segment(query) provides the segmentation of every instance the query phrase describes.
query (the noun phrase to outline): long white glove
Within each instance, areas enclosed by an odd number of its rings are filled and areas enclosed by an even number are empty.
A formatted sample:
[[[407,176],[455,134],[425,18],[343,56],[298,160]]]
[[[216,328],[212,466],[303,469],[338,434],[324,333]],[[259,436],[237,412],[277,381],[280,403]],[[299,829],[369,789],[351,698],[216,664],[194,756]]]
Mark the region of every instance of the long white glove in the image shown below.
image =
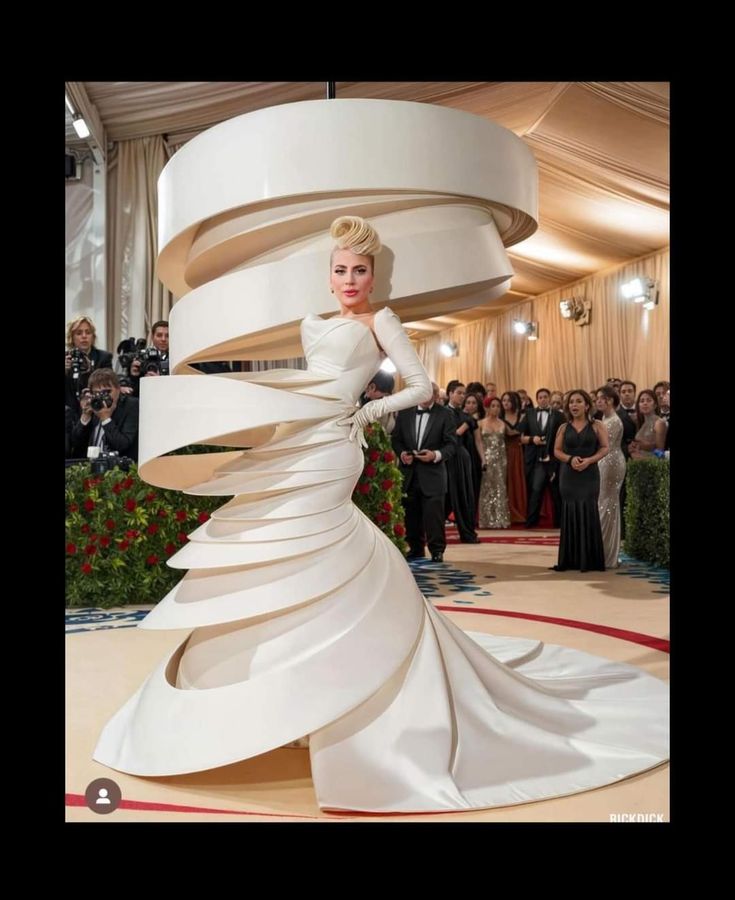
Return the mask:
[[[381,418],[387,413],[409,408],[431,399],[433,392],[431,382],[408,337],[401,324],[399,317],[386,307],[377,313],[374,319],[374,330],[379,342],[405,382],[405,386],[401,391],[383,398],[370,401],[349,417],[338,420],[339,424],[349,424],[351,428],[349,439],[358,441],[362,447],[368,447],[362,431],[365,427]]]

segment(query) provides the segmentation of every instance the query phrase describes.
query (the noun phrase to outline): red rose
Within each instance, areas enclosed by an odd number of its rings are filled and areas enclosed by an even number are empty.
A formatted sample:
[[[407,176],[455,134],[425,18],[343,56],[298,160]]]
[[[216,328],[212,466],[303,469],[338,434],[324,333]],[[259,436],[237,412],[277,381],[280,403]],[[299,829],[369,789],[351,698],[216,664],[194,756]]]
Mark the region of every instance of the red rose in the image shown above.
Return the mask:
[[[389,516],[385,513],[380,513],[375,517],[375,521],[379,524],[386,524],[389,520]]]
[[[89,539],[90,543],[96,543],[99,537],[99,535],[95,533],[94,533],[90,535]]]
[[[165,549],[166,555],[169,556],[176,552],[176,548],[174,544],[170,542],[166,544]]]
[[[92,544],[85,545],[84,551],[86,555],[91,556],[95,555],[97,552],[97,547]]]
[[[135,480],[131,477],[127,477],[122,483],[122,487],[127,490],[128,489],[133,486]]]
[[[89,490],[92,484],[92,483],[91,479],[87,478],[85,478],[83,482],[83,488],[86,492],[87,491]]]
[[[369,460],[372,462],[376,462],[380,457],[380,451],[374,449],[369,452]]]
[[[136,500],[129,498],[125,501],[124,507],[125,506],[126,511],[131,512],[135,510],[137,506]]]
[[[155,554],[152,554],[148,556],[146,560],[146,564],[150,565],[154,565],[158,563],[159,559],[158,558]]]
[[[94,510],[95,508],[95,502],[91,499],[89,498],[85,500],[84,505],[85,510],[90,512]]]
[[[393,506],[389,501],[385,501],[382,505],[383,510],[390,512],[393,508]]]
[[[90,574],[92,571],[92,566],[88,563],[84,563],[81,567],[81,571],[85,574]]]
[[[121,492],[122,488],[122,484],[121,482],[117,482],[112,488],[112,492],[117,495]]]
[[[66,553],[70,555],[75,555],[77,551],[77,549],[76,545],[72,543],[68,543],[66,546]]]
[[[177,536],[179,542],[183,543],[187,541],[188,537],[186,533],[180,532]]]
[[[372,478],[377,474],[377,470],[373,465],[369,464],[369,465],[365,467],[363,474],[367,477]]]
[[[125,551],[128,547],[129,545],[129,541],[124,539],[119,541],[118,542],[118,547],[121,551]]]
[[[180,510],[176,512],[175,517],[177,521],[185,521],[187,517],[187,512],[184,510]]]
[[[139,532],[136,530],[126,530],[125,534],[127,538],[132,539],[136,537],[137,537]]]
[[[397,523],[394,527],[394,534],[399,537],[405,536],[405,528],[401,523]]]
[[[164,518],[166,518],[168,514],[166,509],[161,508],[158,513],[159,517]]]
[[[102,536],[100,539],[100,545],[103,547],[107,547],[111,543],[111,539],[110,538],[106,536]]]
[[[390,451],[385,451],[383,454],[383,461],[386,462],[391,462],[395,459],[395,455],[392,451],[388,450]]]
[[[210,517],[209,513],[205,512],[201,512],[198,516],[198,522],[204,524]]]
[[[152,502],[156,497],[156,493],[154,492],[148,492],[145,496],[145,500],[149,502]]]
[[[90,529],[90,525],[86,523],[81,526],[81,530],[84,534],[89,533]]]
[[[381,482],[381,486],[383,490],[387,491],[391,489],[394,485],[394,482],[391,480],[385,480]]]
[[[75,503],[71,503],[68,508],[70,512],[77,512],[79,508],[79,506]]]
[[[370,483],[360,483],[358,486],[358,492],[364,495],[369,494],[371,487]]]
[[[111,519],[107,519],[105,523],[105,526],[107,530],[112,531],[115,529],[115,521]]]
[[[155,535],[158,531],[159,530],[159,526],[157,524],[153,523],[149,525],[147,529],[147,533],[151,535]]]

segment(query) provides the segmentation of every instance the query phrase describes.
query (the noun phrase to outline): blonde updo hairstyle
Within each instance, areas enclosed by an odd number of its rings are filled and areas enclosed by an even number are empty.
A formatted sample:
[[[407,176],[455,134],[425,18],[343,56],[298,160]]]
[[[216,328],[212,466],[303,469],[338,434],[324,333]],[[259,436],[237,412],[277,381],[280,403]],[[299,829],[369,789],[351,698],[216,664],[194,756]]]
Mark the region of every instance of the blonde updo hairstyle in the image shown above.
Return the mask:
[[[342,216],[333,221],[330,228],[330,233],[336,244],[330,257],[330,268],[333,261],[334,251],[347,249],[358,255],[368,256],[370,260],[371,271],[374,272],[374,255],[379,253],[382,247],[380,239],[375,229],[363,218],[355,216]]]

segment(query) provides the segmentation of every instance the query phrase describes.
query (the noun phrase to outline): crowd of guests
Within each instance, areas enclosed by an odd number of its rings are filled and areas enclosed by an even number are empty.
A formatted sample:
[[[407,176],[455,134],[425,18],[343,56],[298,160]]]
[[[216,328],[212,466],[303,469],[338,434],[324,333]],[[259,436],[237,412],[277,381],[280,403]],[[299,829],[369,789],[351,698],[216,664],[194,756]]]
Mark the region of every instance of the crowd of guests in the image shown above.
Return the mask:
[[[553,527],[561,527],[558,569],[601,570],[617,566],[621,538],[624,534],[625,477],[627,460],[668,455],[670,447],[670,385],[666,380],[640,392],[633,381],[610,378],[606,384],[589,392],[581,389],[564,392],[539,387],[533,401],[525,390],[509,390],[498,396],[496,383],[450,381],[445,391],[435,385],[432,401],[398,414],[391,437],[404,477],[409,558],[425,558],[427,547],[433,561],[441,561],[445,548],[445,522],[452,518],[461,542],[478,543],[477,529],[503,529],[515,524],[533,529],[540,521],[545,498],[549,497]]]

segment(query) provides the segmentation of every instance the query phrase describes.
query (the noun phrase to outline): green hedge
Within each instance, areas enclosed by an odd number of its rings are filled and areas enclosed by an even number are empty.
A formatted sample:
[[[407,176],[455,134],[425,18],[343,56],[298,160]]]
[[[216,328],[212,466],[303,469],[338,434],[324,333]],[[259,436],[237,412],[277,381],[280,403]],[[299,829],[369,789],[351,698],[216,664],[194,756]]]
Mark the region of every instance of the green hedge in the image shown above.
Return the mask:
[[[166,565],[166,560],[189,539],[187,535],[209,518],[211,512],[229,499],[225,497],[200,497],[152,487],[139,479],[135,465],[126,473],[117,468],[93,477],[87,464],[66,468],[66,605],[73,607],[93,606],[106,608],[131,604],[157,603],[177,582],[184,572]]]
[[[626,554],[642,561],[668,568],[670,564],[670,542],[669,461],[655,458],[629,460],[626,478],[625,536],[624,547]]]
[[[154,488],[141,480],[134,465],[128,473],[116,468],[98,476],[91,475],[87,464],[66,468],[66,605],[70,607],[104,607],[157,603],[183,576],[183,570],[170,568],[165,561],[188,540],[187,535],[208,519],[212,512],[228,501],[228,497],[193,496],[176,491]],[[406,548],[401,499],[401,478],[388,437],[378,424],[366,429],[368,444],[365,467],[352,499],[403,552]],[[204,452],[231,448],[208,447],[203,451],[197,447],[183,452]]]

